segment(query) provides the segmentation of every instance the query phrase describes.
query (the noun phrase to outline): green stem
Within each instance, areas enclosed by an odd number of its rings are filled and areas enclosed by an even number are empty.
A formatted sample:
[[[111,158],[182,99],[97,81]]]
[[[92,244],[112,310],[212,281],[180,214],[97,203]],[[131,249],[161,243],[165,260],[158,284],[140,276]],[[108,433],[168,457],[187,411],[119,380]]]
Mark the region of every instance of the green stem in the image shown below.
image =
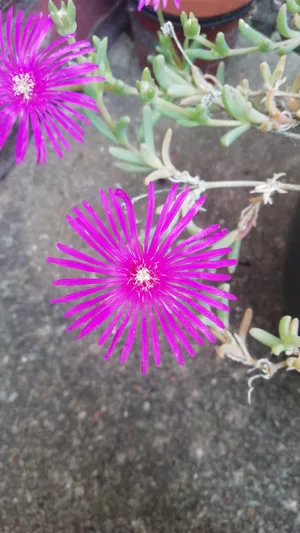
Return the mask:
[[[157,15],[157,17],[161,28],[162,27],[163,27],[165,23],[165,21],[162,10],[159,7],[156,13]]]
[[[188,49],[189,47],[189,40],[190,39],[186,38],[184,40],[183,46],[184,50]]]
[[[105,121],[112,131],[115,132],[116,127],[115,123],[112,118],[108,110],[105,105],[101,96],[97,95],[96,101],[97,103],[97,105]]]
[[[213,49],[215,46],[215,44],[207,39],[200,35],[198,36],[197,36],[195,40],[200,44],[205,46],[210,49]]]
[[[189,118],[189,110],[183,108],[173,103],[167,101],[162,98],[158,98],[157,101],[158,104],[162,104],[162,106],[170,110],[171,111],[175,111],[179,114],[183,115],[185,118]]]
[[[235,49],[231,49],[229,54],[228,52],[228,57],[241,55],[249,53],[251,53],[259,51],[259,46],[251,46],[251,47]],[[212,50],[215,49],[215,44],[207,39],[199,35],[196,39],[197,42],[202,45]]]
[[[232,120],[215,119],[209,118],[209,121],[207,122],[207,126],[218,127],[236,127],[241,125],[242,124],[240,121]]]
[[[178,68],[179,67],[181,70],[182,66],[181,61],[177,54],[174,46],[171,40],[170,42],[170,50],[174,60]],[[165,21],[162,10],[159,7],[156,13],[161,29],[163,26],[164,28],[165,22]]]
[[[286,46],[290,46],[291,44],[298,43],[299,46],[300,44],[300,35],[299,38],[295,38],[287,39],[283,41],[280,41],[276,43],[274,43],[272,50],[272,51],[277,49],[280,48],[285,48]]]
[[[253,46],[244,48],[236,49],[231,49],[230,53],[230,57],[233,56],[244,55],[242,54],[253,53],[259,51],[259,46]]]
[[[265,185],[266,182],[260,181],[248,180],[250,181],[244,180],[235,180],[233,181],[223,181],[207,182],[203,182],[203,187],[205,187],[204,191],[205,190],[221,188],[231,188],[238,187],[236,188],[245,187],[254,188],[260,185]],[[300,185],[291,184],[279,182],[276,183],[282,189],[289,191],[300,191]]]

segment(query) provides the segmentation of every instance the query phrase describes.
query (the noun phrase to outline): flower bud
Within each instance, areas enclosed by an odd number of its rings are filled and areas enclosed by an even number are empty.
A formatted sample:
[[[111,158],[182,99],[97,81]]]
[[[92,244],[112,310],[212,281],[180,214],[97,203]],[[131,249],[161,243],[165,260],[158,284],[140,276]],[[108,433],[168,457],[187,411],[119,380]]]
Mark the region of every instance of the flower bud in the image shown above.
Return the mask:
[[[49,0],[48,8],[50,13],[50,16],[56,28],[57,33],[62,36],[67,36],[67,35],[75,33],[77,28],[76,19],[76,8],[74,4],[73,0],[68,0],[67,5],[61,0],[61,7],[62,8],[58,9],[52,0]]]
[[[136,82],[136,86],[139,96],[143,103],[148,104],[155,102],[158,93],[158,89],[153,79],[152,79],[150,71],[147,66],[142,73],[142,80]]]
[[[197,19],[192,12],[187,19],[183,24],[183,29],[185,37],[189,39],[194,39],[199,35],[200,31],[200,27],[199,23]]]

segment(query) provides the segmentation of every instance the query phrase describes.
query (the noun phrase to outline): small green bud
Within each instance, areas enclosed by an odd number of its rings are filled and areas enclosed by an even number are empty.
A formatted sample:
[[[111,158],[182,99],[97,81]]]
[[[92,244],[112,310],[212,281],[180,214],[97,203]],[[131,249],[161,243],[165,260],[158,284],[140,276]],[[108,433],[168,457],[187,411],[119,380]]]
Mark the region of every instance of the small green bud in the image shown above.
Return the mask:
[[[158,38],[159,44],[160,46],[166,48],[164,47],[169,47],[172,41],[172,40],[168,35],[164,35],[163,33],[159,31],[158,34]]]
[[[180,16],[181,23],[182,27],[183,27],[186,22],[188,19],[188,18],[187,14],[183,11]]]
[[[65,2],[61,1],[61,7],[62,8],[58,9],[52,0],[49,0],[48,9],[52,20],[55,25],[57,33],[62,36],[67,36],[67,35],[75,33],[77,28],[76,19],[76,8],[74,4],[73,0],[68,0],[66,6]]]
[[[155,102],[158,94],[158,89],[153,79],[152,79],[150,71],[147,66],[143,71],[142,76],[142,80],[136,82],[136,86],[139,96],[143,103],[148,104]]]
[[[183,29],[185,37],[189,39],[194,39],[199,35],[200,31],[200,27],[199,23],[197,19],[194,15],[193,13],[190,13],[189,17],[183,24]]]
[[[150,70],[147,66],[146,69],[145,67],[142,73],[142,81],[151,81],[152,79]]]

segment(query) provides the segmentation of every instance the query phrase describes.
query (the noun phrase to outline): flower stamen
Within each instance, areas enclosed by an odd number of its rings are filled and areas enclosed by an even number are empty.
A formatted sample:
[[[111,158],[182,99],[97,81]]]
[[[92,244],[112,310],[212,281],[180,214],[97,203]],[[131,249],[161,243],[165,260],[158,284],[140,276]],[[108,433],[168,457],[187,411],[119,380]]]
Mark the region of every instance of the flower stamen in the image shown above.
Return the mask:
[[[143,266],[139,268],[133,274],[134,284],[137,288],[143,291],[147,291],[151,289],[155,284],[158,280],[148,268],[144,266]]]
[[[13,82],[13,91],[14,95],[19,96],[23,95],[24,100],[28,101],[32,98],[33,92],[33,90],[35,86],[35,82],[33,78],[29,73],[24,73],[26,74],[21,74],[13,76],[12,80]]]
[[[137,283],[146,283],[150,281],[151,280],[151,276],[149,271],[148,269],[143,267],[136,272],[135,279]]]

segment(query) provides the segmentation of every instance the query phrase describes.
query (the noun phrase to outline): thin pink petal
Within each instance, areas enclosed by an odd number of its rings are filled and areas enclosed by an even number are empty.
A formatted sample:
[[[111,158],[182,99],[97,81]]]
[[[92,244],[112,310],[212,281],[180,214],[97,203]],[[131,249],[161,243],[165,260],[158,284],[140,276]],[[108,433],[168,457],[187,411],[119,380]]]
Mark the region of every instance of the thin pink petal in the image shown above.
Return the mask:
[[[147,306],[148,312],[149,321],[149,325],[151,337],[153,353],[154,358],[154,362],[157,367],[161,365],[160,345],[159,340],[156,322],[155,321],[152,310],[150,306]]]
[[[109,358],[112,354],[117,344],[117,343],[124,332],[128,324],[132,314],[132,309],[131,307],[125,316],[122,320],[121,324],[120,324],[115,333],[111,343],[107,351],[104,356],[105,360]],[[98,344],[100,344],[100,340],[99,338]]]
[[[132,319],[131,325],[130,325],[127,338],[125,342],[125,344],[120,357],[120,364],[124,364],[128,358],[130,354],[134,341],[138,324],[139,311],[139,307],[136,307],[136,308],[133,314]]]

